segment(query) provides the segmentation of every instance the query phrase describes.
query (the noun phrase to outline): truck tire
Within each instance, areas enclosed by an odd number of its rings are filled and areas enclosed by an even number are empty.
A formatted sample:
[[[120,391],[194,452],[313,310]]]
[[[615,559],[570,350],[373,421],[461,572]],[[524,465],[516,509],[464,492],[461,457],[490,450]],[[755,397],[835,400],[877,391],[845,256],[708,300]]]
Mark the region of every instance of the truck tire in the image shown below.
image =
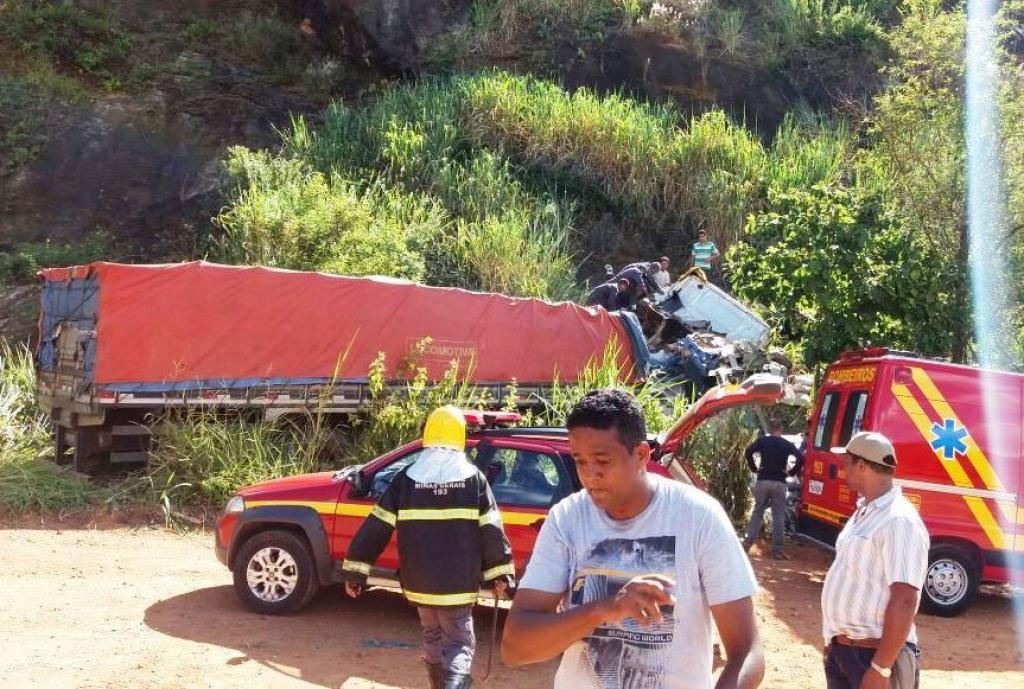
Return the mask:
[[[263,614],[284,615],[295,613],[309,602],[318,590],[319,585],[313,558],[308,545],[303,537],[284,529],[260,532],[243,543],[236,554],[233,569],[233,578],[236,594],[244,605],[255,612]]]
[[[927,572],[921,599],[921,609],[930,614],[945,617],[953,617],[962,613],[972,604],[980,586],[980,570],[976,559],[965,549],[954,545],[940,544],[930,548]]]

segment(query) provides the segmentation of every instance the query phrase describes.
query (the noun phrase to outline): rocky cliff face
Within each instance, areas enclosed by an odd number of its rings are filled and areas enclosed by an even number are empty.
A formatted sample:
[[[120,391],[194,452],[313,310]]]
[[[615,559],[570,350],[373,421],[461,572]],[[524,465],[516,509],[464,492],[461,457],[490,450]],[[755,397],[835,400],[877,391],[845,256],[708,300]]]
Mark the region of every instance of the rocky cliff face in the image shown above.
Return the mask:
[[[452,26],[464,19],[473,0],[303,0],[302,8],[320,37],[336,50],[342,50],[359,57],[366,57],[387,71],[403,74],[417,72],[425,66],[425,56],[431,43],[450,30]]]
[[[48,142],[35,160],[0,181],[0,241],[72,241],[99,228],[139,246],[150,246],[160,235],[171,235],[191,225],[206,223],[219,206],[220,161],[227,146],[238,144],[259,147],[276,143],[274,128],[286,126],[290,113],[312,113],[315,107],[296,95],[261,83],[252,73],[225,65],[206,65],[214,71],[200,79],[171,79],[141,96],[102,96],[80,105],[55,107],[47,112]]]

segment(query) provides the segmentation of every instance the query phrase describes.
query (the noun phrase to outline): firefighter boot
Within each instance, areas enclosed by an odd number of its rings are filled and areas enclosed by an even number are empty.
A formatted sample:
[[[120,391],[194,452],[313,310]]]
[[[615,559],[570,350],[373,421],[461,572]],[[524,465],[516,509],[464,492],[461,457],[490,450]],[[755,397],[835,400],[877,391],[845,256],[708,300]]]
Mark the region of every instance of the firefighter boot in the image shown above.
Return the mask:
[[[445,680],[444,689],[469,689],[472,685],[472,680],[471,675],[454,672],[448,672],[445,676]]]
[[[431,663],[424,660],[427,670],[429,682],[429,689],[445,689],[445,674],[443,666],[438,663]]]

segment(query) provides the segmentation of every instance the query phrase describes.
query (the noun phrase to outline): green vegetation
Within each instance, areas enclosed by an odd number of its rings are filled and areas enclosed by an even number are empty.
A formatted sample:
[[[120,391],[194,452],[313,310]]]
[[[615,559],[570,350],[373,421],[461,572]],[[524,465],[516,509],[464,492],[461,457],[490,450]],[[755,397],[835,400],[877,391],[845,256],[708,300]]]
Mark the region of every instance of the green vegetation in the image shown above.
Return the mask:
[[[37,408],[33,395],[34,373],[29,351],[0,344],[0,508],[14,511],[75,509],[100,504],[130,504],[162,512],[168,523],[175,523],[192,508],[217,509],[238,488],[255,482],[367,461],[418,437],[429,411],[447,403],[470,409],[491,403],[482,392],[466,381],[454,362],[440,382],[430,386],[416,352],[403,365],[409,384],[402,390],[384,385],[385,360],[382,354],[370,368],[370,411],[344,430],[328,425],[326,415],[318,412],[296,418],[284,418],[271,422],[258,422],[200,410],[182,415],[170,413],[155,424],[155,449],[144,473],[104,484],[60,470],[52,462],[52,446],[47,419]],[[562,425],[570,408],[583,394],[597,387],[628,388],[640,401],[651,433],[665,430],[684,413],[688,400],[678,396],[666,405],[666,385],[654,379],[634,385],[628,372],[620,367],[616,350],[609,349],[601,360],[590,365],[576,382],[556,385],[540,407],[525,416],[527,425]],[[712,433],[686,450],[698,459],[720,499],[731,505],[745,501],[746,484],[723,481],[717,463],[727,456],[730,466],[739,455],[720,453],[720,443]],[[506,409],[515,408],[515,390],[504,403]],[[420,344],[420,353],[430,342],[426,340]]]
[[[321,467],[330,437],[316,418],[304,419],[308,424],[291,420],[263,423],[254,423],[239,419],[226,419],[200,409],[180,419],[170,416],[155,425],[155,450],[143,477],[128,481],[134,484],[133,491],[145,505],[158,504],[169,519],[183,507],[219,507],[238,487],[269,479],[316,471]]]
[[[689,45],[700,59],[727,60],[770,69],[782,68],[792,60],[816,60],[836,53],[878,66],[888,53],[886,26],[897,19],[897,0],[776,0],[768,2],[745,0],[478,0],[470,9],[466,22],[437,47],[433,56],[436,66],[478,67],[489,59],[517,52],[530,67],[545,74],[557,73],[567,45],[575,48],[580,56],[600,46],[601,41],[617,33],[653,34]]]
[[[225,10],[222,17],[198,17],[182,28],[177,38],[191,49],[204,55],[221,57],[238,63],[256,67],[277,84],[302,86],[310,96],[328,97],[338,91],[349,76],[347,67],[334,58],[324,55],[303,38],[294,21],[284,18],[274,2],[248,2],[249,7],[240,11]]]
[[[600,97],[583,90],[570,94],[552,83],[497,73],[463,81],[467,96],[464,116],[471,141],[494,148],[522,164],[552,177],[566,179],[586,192],[600,194],[628,216],[657,231],[678,233],[678,227],[705,227],[722,247],[740,238],[746,214],[758,208],[765,186],[776,182],[806,186],[838,177],[850,141],[844,127],[829,128],[806,113],[786,119],[773,147],[767,148],[747,129],[734,123],[720,110],[685,119],[668,105],[647,105],[616,95]]]
[[[24,243],[18,244],[6,251],[0,251],[0,285],[31,283],[35,279],[36,272],[42,268],[58,266],[81,265],[98,260],[113,260],[116,256],[113,240],[104,232],[97,231],[79,241],[70,243],[59,243],[48,239],[41,242]]]
[[[55,111],[59,112],[65,106],[79,102],[82,97],[81,87],[74,80],[55,71],[48,62],[29,58],[18,74],[0,74],[0,179],[37,158],[49,139],[50,124],[53,120]],[[2,58],[0,58],[0,71],[5,71]]]
[[[705,484],[709,493],[713,495],[720,501],[735,524],[744,524],[752,504],[750,485],[750,473],[744,457],[745,448],[756,438],[758,424],[749,409],[726,410],[698,427],[680,450],[680,455],[687,458],[696,473]]]
[[[774,324],[802,342],[804,359],[811,365],[831,363],[837,353],[870,342],[932,355],[949,352],[957,318],[966,317],[955,309],[956,295],[951,288],[957,277],[955,266],[943,263],[929,245],[919,240],[877,194],[820,184],[807,191],[774,192],[769,199],[770,210],[750,217],[744,242],[734,247],[729,258],[740,297],[765,306],[765,313],[776,320]]]
[[[0,1],[0,44],[12,46],[24,53],[48,58],[60,72],[86,78],[92,82],[116,87],[117,73],[127,68],[135,47],[130,36],[114,17],[102,10],[81,8],[71,4],[49,0]]]
[[[777,184],[763,212],[749,220],[747,242],[729,255],[738,294],[759,304],[792,337],[803,341],[809,363],[826,363],[844,348],[869,344],[898,346],[963,362],[971,362],[971,327],[967,261],[966,168],[963,101],[965,15],[962,7],[946,11],[939,2],[921,0],[907,3],[905,20],[890,35],[897,58],[884,69],[889,85],[875,99],[864,123],[865,144],[854,152],[848,174],[833,188],[804,189]],[[1021,60],[1006,50],[1002,63],[1004,126],[1002,154],[1007,173],[1006,186],[1010,228],[1004,245],[991,250],[1005,252],[1014,263],[1014,284],[1021,285],[1024,215],[1024,141],[1015,131],[1013,113],[1024,112]],[[1006,329],[1011,330],[1018,350],[1007,359],[1021,367],[1024,334],[1023,294],[1013,295],[1014,308],[1003,316]],[[1002,9],[1003,17],[1022,12],[1020,3],[1009,3]],[[1003,44],[1011,44],[1015,33],[1007,28]],[[872,314],[868,320],[852,314]]]
[[[421,281],[425,275],[424,254],[433,243],[440,240],[449,221],[444,209],[428,198],[398,193],[381,185],[360,189],[333,176],[313,171],[296,159],[276,159],[266,153],[237,148],[229,156],[228,169],[237,183],[235,203],[218,217],[218,223],[224,234],[215,252],[217,258],[228,263],[250,263],[294,269],[312,269],[351,275],[379,274]]]
[[[43,123],[44,112],[48,103],[47,93],[36,84],[16,77],[0,76],[0,178],[37,157],[47,139]]]
[[[34,371],[31,353],[24,347],[12,346],[0,339],[0,506],[20,511],[31,510],[53,510],[84,507],[106,498],[107,491],[59,469],[52,463],[52,447],[47,418],[39,411],[34,398]]]
[[[741,237],[746,215],[761,207],[766,187],[776,184],[808,187],[840,178],[851,146],[848,130],[809,113],[793,113],[769,148],[717,110],[686,120],[669,107],[640,104],[619,96],[600,97],[584,91],[569,94],[550,82],[489,71],[480,75],[392,87],[362,111],[337,102],[328,109],[319,128],[296,119],[279,156],[235,150],[227,165],[237,186],[232,203],[218,219],[223,234],[210,256],[219,259],[361,274],[381,271],[443,285],[452,285],[558,299],[580,295],[574,279],[574,258],[588,242],[579,221],[610,210],[648,228],[649,241],[678,242],[680,228],[708,227],[723,248]],[[367,237],[366,247],[351,241],[354,236]]]
[[[465,286],[525,296],[560,298],[578,296],[568,244],[572,233],[573,208],[556,195],[524,180],[505,159],[470,145],[459,122],[463,96],[460,89],[447,84],[429,82],[390,89],[371,107],[358,111],[337,103],[327,110],[322,126],[315,129],[298,119],[286,138],[284,151],[279,158],[235,150],[228,168],[237,185],[236,202],[217,219],[225,235],[210,255],[226,260],[272,259],[272,264],[340,272],[377,272],[421,279],[431,284]],[[268,231],[277,213],[288,227]],[[369,244],[345,240],[356,236],[369,238]],[[298,244],[285,237],[300,238]]]

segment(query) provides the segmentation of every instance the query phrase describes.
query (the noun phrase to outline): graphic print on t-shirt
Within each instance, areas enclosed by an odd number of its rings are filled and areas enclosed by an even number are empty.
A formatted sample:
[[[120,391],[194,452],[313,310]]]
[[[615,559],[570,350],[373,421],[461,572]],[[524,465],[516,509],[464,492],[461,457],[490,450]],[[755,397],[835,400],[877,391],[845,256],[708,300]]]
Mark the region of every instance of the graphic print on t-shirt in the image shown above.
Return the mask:
[[[600,625],[584,641],[588,650],[581,657],[581,674],[588,679],[587,689],[656,689],[662,686],[666,667],[671,663],[671,648],[675,626],[672,606],[662,607],[663,623],[643,625],[631,618],[618,623]],[[607,539],[596,544],[581,563],[571,590],[570,604],[576,606],[611,598],[631,579],[642,574],[660,574],[674,579],[676,536],[659,536],[636,539]]]

